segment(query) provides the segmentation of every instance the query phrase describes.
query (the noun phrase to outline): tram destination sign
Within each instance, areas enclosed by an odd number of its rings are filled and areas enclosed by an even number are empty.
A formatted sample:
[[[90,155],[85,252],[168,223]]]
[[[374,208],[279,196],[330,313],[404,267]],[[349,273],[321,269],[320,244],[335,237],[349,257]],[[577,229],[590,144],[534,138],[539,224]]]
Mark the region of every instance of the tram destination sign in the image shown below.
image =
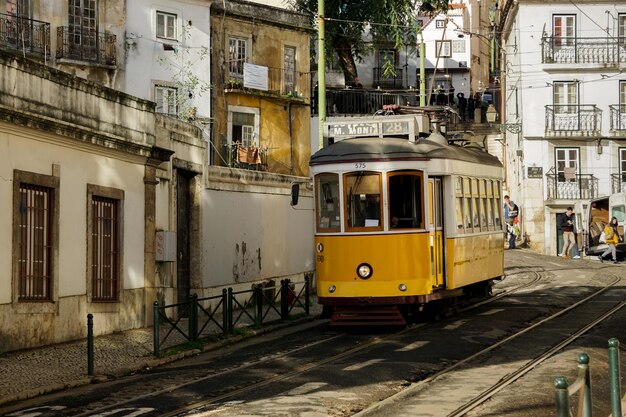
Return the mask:
[[[392,120],[386,121],[382,121],[360,122],[342,122],[328,123],[328,136],[333,138],[344,137],[365,137],[395,135],[407,135],[411,133],[409,121]]]

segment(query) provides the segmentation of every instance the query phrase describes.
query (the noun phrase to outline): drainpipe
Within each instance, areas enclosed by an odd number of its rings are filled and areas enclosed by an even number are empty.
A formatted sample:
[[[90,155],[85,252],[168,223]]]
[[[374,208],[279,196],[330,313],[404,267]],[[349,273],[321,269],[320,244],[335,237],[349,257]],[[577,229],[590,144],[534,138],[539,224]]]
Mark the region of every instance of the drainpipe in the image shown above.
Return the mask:
[[[318,0],[318,111],[319,121],[318,144],[320,150],[323,146],[323,126],[326,119],[326,100],[325,77],[325,33],[324,10],[324,0]]]

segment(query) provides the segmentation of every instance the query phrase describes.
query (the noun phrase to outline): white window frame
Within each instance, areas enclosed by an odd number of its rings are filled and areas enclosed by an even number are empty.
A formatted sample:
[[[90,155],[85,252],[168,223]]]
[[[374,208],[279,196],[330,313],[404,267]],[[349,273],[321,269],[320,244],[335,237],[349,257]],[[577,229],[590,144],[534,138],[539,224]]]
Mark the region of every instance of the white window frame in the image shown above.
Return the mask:
[[[178,25],[179,23],[178,14],[176,13],[160,10],[155,10],[155,35],[157,39],[161,39],[173,41],[178,41]],[[164,21],[163,24],[163,33],[159,33],[159,18],[162,17]],[[173,20],[172,25],[172,33],[168,33],[168,22],[170,19]]]
[[[567,178],[565,172],[565,168],[574,168],[575,174],[576,175],[580,174],[580,148],[574,147],[560,147],[555,149],[555,168],[558,182],[576,182],[577,177],[571,178]],[[572,159],[572,151],[576,155]],[[559,162],[563,163],[562,167],[559,166]]]
[[[554,14],[552,19],[553,25],[552,29],[555,47],[569,47],[574,46],[576,33],[576,15],[570,14]],[[556,30],[558,26],[561,30],[561,33],[557,34]]]
[[[237,43],[236,47],[237,49],[236,54],[239,55],[240,47],[239,45],[243,45],[243,62],[249,62],[250,56],[250,43],[248,38],[243,36],[229,35],[226,40],[227,44],[226,43],[227,65],[228,75],[230,79],[243,81],[244,73],[244,68],[243,64],[239,66],[239,65],[232,63],[233,59],[231,59],[231,43],[235,42]]]
[[[451,57],[452,45],[451,40],[436,40],[435,43],[436,53],[436,57],[445,58],[449,58]]]
[[[179,89],[175,86],[164,84],[159,83],[155,83],[154,86],[153,92],[156,105],[155,111],[158,113],[174,115],[178,115],[178,95]],[[174,93],[174,102],[170,104],[169,100],[163,101],[163,93]]]
[[[446,20],[444,19],[437,19],[435,22],[435,27],[438,28],[445,28],[446,26]]]
[[[466,51],[466,41],[465,39],[462,39],[458,40],[453,40],[452,43],[452,53],[465,53]]]
[[[232,133],[233,125],[233,113],[246,113],[254,115],[254,125],[252,130],[245,126],[243,127],[244,143],[241,145],[248,146],[259,146],[260,119],[260,110],[257,108],[242,106],[228,106],[227,127],[227,142],[230,146],[233,142],[233,137]],[[249,142],[246,144],[246,135],[249,135]]]
[[[555,107],[555,113],[560,114],[578,113],[578,83],[575,81],[555,81],[553,84],[553,103]]]
[[[624,44],[626,41],[626,13],[619,13],[618,16],[618,38],[620,43]]]

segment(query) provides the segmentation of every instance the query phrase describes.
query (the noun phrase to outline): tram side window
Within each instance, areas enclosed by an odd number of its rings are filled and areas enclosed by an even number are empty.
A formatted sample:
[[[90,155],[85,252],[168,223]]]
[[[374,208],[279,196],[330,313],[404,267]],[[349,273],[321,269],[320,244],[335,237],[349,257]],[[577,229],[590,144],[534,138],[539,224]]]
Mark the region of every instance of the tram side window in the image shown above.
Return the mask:
[[[501,215],[502,203],[500,199],[500,191],[501,183],[498,181],[493,181],[493,186],[494,200],[493,198],[494,205],[494,209],[495,225],[498,229],[502,227],[501,219]]]
[[[470,178],[463,178],[463,192],[464,198],[463,211],[465,222],[464,220],[466,232],[471,232],[473,228],[473,220],[471,208],[471,199]]]
[[[339,230],[340,226],[340,211],[339,188],[339,176],[336,174],[320,174],[315,177],[316,190],[317,222],[318,230],[331,231]]]
[[[381,215],[382,211],[381,190],[381,173],[361,171],[344,175],[344,181],[346,197],[346,215],[347,228],[371,228],[374,230],[382,230]]]
[[[482,179],[478,179],[479,193],[479,198],[480,196],[479,205],[481,227],[483,231],[488,231],[488,223],[487,219],[488,219],[486,206],[487,206],[486,194],[485,183],[486,181]]]
[[[463,198],[462,177],[455,177],[455,203],[456,225],[458,233],[464,233],[465,231],[463,217]]]
[[[473,217],[474,225],[473,223],[474,231],[476,232],[480,231],[480,221],[478,207],[478,200],[479,200],[478,196],[477,179],[471,179],[472,185],[472,209]]]
[[[423,207],[423,174],[420,172],[398,172],[394,173],[389,173],[389,214],[390,228],[404,229],[417,228],[424,228]]]
[[[493,194],[493,190],[492,181],[488,180],[486,182],[486,198],[487,218],[489,230],[494,230],[494,220],[493,201],[494,203]]]

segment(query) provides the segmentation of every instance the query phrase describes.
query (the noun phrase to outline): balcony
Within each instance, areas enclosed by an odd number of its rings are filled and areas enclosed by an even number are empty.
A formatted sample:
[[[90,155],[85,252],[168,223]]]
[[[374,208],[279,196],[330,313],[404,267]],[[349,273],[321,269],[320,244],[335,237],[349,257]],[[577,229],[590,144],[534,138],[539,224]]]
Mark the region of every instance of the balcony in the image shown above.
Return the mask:
[[[547,187],[547,200],[586,200],[594,198],[598,196],[598,179],[591,174],[576,174],[574,178],[566,179],[564,173],[546,173]]]
[[[542,39],[542,62],[545,64],[604,64],[615,65],[626,62],[626,51],[624,39],[605,37],[592,38],[570,37],[547,37]]]
[[[419,105],[419,92],[416,90],[411,90],[404,92],[396,92],[392,93],[378,90],[362,89],[326,89],[326,115],[354,115],[373,114],[377,111],[382,109],[384,105]],[[312,114],[318,114],[319,109],[318,104],[317,89],[314,89],[311,101],[311,110]]]
[[[17,50],[26,54],[34,55],[45,59],[50,52],[50,24],[48,23],[19,16],[0,13],[0,48],[7,48]]]
[[[609,105],[610,113],[610,127],[609,136],[626,136],[626,105]]]
[[[378,86],[382,88],[403,88],[403,68],[394,68],[395,75],[386,76],[384,68],[380,67],[374,67],[373,70],[373,85]]]
[[[253,73],[249,79],[253,81],[248,84],[244,80],[243,65],[239,67],[230,65],[229,81],[225,84],[225,92],[240,92],[251,94],[270,95],[276,97],[280,97],[292,101],[306,102],[310,97],[309,91],[311,78],[309,73],[297,72],[292,70],[288,71],[280,68],[267,67],[267,81],[265,84],[265,77],[254,77]]]
[[[601,135],[601,127],[602,111],[594,105],[546,105],[545,122],[545,132],[546,136],[557,137],[596,137]]]
[[[108,33],[99,33],[95,31],[69,27],[57,27],[57,47],[56,58],[73,60],[92,63],[107,66],[115,66],[117,53],[116,36]]]

